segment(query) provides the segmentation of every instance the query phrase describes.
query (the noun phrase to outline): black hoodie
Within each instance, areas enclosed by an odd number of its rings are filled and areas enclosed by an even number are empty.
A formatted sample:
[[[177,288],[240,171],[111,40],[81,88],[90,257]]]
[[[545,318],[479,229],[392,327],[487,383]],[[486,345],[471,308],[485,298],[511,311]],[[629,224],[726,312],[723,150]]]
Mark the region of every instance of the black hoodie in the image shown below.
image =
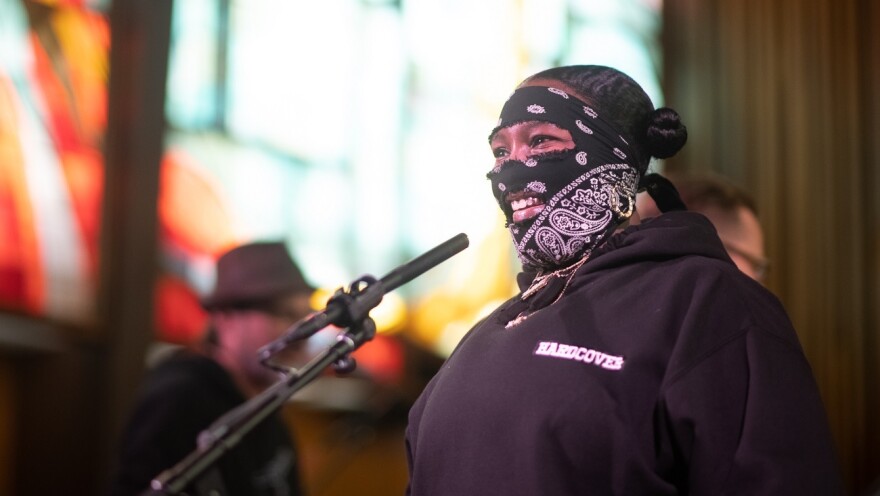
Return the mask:
[[[790,322],[777,299],[763,287],[738,271],[727,255],[710,222],[698,213],[674,212],[630,228],[613,237],[580,268],[558,301],[538,310],[513,328],[504,325],[528,306],[515,296],[469,332],[411,409],[407,434],[411,495],[719,495],[832,495],[842,493],[842,485],[823,407],[812,374]]]

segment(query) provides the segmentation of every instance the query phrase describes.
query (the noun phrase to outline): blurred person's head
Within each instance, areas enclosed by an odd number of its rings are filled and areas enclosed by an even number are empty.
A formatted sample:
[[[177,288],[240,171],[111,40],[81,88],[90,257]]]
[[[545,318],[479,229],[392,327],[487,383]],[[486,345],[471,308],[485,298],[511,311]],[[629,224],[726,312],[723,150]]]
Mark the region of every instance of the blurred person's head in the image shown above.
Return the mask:
[[[585,257],[634,215],[635,196],[641,177],[645,174],[651,157],[666,158],[676,153],[686,141],[687,133],[676,112],[667,108],[656,109],[643,89],[626,74],[606,66],[585,65],[560,67],[539,72],[522,82],[503,107],[498,124],[488,137],[496,163],[489,174],[494,194],[504,214],[521,261],[526,270],[548,271],[568,266]]]
[[[707,177],[684,177],[677,179],[673,179],[681,197],[688,209],[705,215],[713,224],[730,257],[741,271],[758,281],[763,281],[768,267],[765,251],[762,227],[758,219],[756,206],[752,198],[742,189],[724,180]]]
[[[769,266],[765,253],[763,233],[757,214],[757,208],[752,198],[744,190],[721,178],[706,176],[687,176],[675,174],[667,174],[668,178],[674,185],[687,209],[704,215],[712,222],[730,257],[741,271],[758,281],[763,281]],[[654,217],[661,213],[651,197],[646,194],[639,194],[637,208],[642,218]]]
[[[277,373],[261,364],[257,352],[261,347],[278,338],[292,325],[310,312],[310,299],[314,289],[305,279],[283,242],[255,242],[236,247],[223,254],[217,261],[216,282],[214,290],[201,302],[211,316],[206,338],[207,351],[219,363],[228,370],[244,393],[249,396],[257,393],[278,379]]]

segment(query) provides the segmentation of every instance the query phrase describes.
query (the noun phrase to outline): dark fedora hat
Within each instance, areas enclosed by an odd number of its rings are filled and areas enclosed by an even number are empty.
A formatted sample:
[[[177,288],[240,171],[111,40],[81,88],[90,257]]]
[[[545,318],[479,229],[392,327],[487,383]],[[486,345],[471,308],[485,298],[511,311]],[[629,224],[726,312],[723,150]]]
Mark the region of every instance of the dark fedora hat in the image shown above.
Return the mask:
[[[274,298],[290,294],[313,292],[315,288],[308,284],[299,268],[292,258],[283,242],[254,242],[235,247],[219,257],[216,267],[216,282],[213,291],[202,300],[202,306],[209,310],[234,307],[269,301]]]

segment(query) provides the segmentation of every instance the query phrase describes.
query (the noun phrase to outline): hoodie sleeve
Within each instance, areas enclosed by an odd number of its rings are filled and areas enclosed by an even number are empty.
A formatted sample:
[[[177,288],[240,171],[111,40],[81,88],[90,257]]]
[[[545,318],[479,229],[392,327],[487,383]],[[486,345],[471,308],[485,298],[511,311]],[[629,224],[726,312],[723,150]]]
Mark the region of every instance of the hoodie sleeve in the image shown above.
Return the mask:
[[[698,360],[694,365],[672,377],[663,393],[656,419],[659,433],[658,450],[667,454],[676,484],[691,495],[718,495],[843,494],[841,477],[823,406],[808,363],[799,347],[775,334],[751,327],[732,337]]]

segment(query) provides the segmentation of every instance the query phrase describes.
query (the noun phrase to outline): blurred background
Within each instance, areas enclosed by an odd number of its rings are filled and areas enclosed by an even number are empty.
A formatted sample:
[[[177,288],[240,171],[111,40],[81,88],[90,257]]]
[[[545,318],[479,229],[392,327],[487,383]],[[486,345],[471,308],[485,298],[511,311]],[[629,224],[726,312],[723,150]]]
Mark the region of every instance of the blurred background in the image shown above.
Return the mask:
[[[615,66],[637,79],[656,103],[678,109],[690,131],[688,147],[655,170],[718,173],[747,188],[757,201],[772,267],[766,284],[788,308],[822,392],[848,488],[862,495],[880,478],[880,374],[878,231],[880,224],[880,5],[870,0],[479,0],[326,0],[319,2],[252,0],[0,0],[0,494],[100,494],[113,458],[115,442],[145,368],[169,345],[186,345],[198,340],[206,319],[197,299],[211,288],[215,257],[237,242],[284,239],[311,282],[321,288],[313,304],[321,309],[329,293],[364,274],[380,276],[460,232],[468,234],[471,248],[386,297],[373,314],[381,333],[356,353],[360,367],[350,378],[324,376],[294,397],[284,414],[296,431],[309,495],[402,494],[407,478],[403,437],[408,407],[469,326],[514,292],[515,256],[485,177],[492,160],[486,140],[504,100],[523,77],[553,65],[589,63]]]

